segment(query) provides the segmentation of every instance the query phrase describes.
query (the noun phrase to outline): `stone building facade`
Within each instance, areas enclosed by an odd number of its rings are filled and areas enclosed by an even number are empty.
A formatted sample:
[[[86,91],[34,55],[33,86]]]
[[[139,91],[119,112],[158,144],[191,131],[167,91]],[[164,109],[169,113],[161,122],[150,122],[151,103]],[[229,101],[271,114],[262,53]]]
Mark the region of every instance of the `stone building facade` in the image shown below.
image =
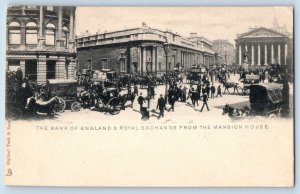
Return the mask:
[[[73,79],[75,74],[76,62],[75,35],[75,13],[76,7],[41,6],[10,6],[7,10],[7,34],[6,67],[8,71],[13,71],[20,67],[23,72],[23,76],[39,83],[44,83],[48,79]]]
[[[287,65],[293,65],[293,43],[292,39],[288,33],[284,33],[277,31],[274,29],[270,29],[262,27],[257,28],[251,28],[248,32],[241,34],[237,34],[236,45],[236,59],[237,63],[241,65],[244,61],[245,57],[245,53],[247,55],[248,63],[252,65],[260,65],[264,66],[272,64]]]
[[[229,40],[225,40],[220,39],[212,41],[213,47],[213,49],[217,51],[218,55],[222,57],[220,61],[219,60],[219,64],[231,65],[235,63],[235,52],[234,45],[229,42]]]
[[[94,35],[89,35],[76,38],[79,69],[90,69],[94,70],[109,69],[116,71],[118,73],[137,73],[141,74],[161,72],[165,72],[167,67],[168,70],[172,70],[176,67],[181,67],[184,69],[188,69],[194,65],[203,64],[208,66],[214,64],[215,60],[215,52],[212,48],[211,42],[206,39],[200,37],[192,36],[188,38],[183,37],[169,30],[163,31],[151,28],[145,25],[141,27],[112,32],[98,33]],[[167,41],[170,45],[170,49],[168,53],[168,63],[166,67],[166,57],[164,49],[164,46]]]

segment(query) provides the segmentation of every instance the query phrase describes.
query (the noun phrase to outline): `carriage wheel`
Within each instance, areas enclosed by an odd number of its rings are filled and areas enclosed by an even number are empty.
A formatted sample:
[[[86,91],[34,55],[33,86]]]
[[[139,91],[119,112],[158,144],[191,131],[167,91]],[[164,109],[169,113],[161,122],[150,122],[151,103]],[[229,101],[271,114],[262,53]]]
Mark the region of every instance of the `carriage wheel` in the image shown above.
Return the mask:
[[[118,98],[114,97],[115,98],[110,99],[108,103],[108,112],[113,115],[119,114],[120,112],[120,103]]]
[[[66,102],[61,98],[58,97],[58,102],[54,107],[54,112],[63,112],[64,111],[66,106]]]
[[[72,103],[71,106],[71,111],[76,112],[80,111],[81,107],[81,103],[76,101]]]
[[[276,114],[272,113],[269,115],[268,114],[268,119],[276,119],[277,118]]]
[[[13,107],[12,108],[6,109],[6,117],[12,120],[20,120],[22,117],[22,111],[20,109]]]

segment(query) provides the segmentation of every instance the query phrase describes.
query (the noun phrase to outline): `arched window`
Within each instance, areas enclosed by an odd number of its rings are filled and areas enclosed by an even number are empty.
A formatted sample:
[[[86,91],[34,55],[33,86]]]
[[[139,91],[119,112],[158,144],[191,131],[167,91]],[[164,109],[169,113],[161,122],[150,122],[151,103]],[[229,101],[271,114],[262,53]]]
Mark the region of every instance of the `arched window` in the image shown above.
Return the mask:
[[[67,27],[65,25],[62,30],[62,41],[63,39],[62,44],[63,47],[67,47],[68,41],[68,34],[69,32]]]
[[[17,22],[12,22],[7,26],[9,27],[8,36],[8,41],[10,45],[20,45],[21,43],[21,39],[20,24]]]
[[[26,24],[26,45],[36,45],[37,43],[38,38],[37,35],[37,24],[34,22],[30,22]]]
[[[46,25],[46,29],[44,30],[46,30],[45,35],[46,33],[46,45],[53,46],[55,45],[55,25],[51,23],[49,23]]]

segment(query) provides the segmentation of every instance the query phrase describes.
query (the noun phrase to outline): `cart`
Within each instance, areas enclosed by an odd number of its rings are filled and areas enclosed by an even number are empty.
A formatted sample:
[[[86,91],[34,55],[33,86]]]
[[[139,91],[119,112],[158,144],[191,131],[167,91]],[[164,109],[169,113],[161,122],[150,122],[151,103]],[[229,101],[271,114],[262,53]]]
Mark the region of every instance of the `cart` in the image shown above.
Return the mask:
[[[282,108],[283,104],[282,93],[283,85],[281,84],[274,83],[270,83],[268,84],[255,84],[250,86],[250,96],[249,94],[250,102],[251,114],[253,115],[257,115],[266,116],[269,118],[280,117],[281,115]]]
[[[51,96],[58,96],[59,98],[59,106],[57,107],[57,111],[59,112],[63,112],[66,108],[71,110],[74,111],[79,111],[81,108],[81,102],[79,102],[78,97],[78,91],[77,82],[76,80],[66,79],[52,79],[54,80],[49,79],[49,82],[51,90]]]
[[[118,89],[114,87],[109,87],[111,88],[106,88],[103,92],[103,93],[98,99],[96,107],[97,107],[107,113],[107,112],[113,115],[119,114],[122,109],[124,109],[126,101],[120,98],[119,95]]]

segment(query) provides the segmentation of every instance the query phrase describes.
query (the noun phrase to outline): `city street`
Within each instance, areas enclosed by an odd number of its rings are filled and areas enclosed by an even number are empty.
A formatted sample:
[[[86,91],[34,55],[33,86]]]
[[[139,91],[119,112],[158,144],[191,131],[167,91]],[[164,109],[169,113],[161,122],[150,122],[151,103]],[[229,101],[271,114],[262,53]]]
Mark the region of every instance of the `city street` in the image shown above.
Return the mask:
[[[233,120],[227,116],[229,115],[222,115],[223,109],[226,103],[230,105],[246,105],[250,106],[249,99],[249,95],[243,95],[240,89],[238,94],[233,94],[233,88],[229,88],[230,94],[227,91],[223,94],[225,88],[221,84],[222,93],[222,97],[211,99],[209,97],[208,104],[210,111],[208,111],[205,106],[202,113],[200,111],[203,103],[200,99],[194,109],[190,98],[185,102],[176,101],[175,106],[175,112],[167,110],[166,109],[164,118],[158,119],[159,113],[159,109],[156,110],[157,105],[157,101],[161,93],[164,97],[165,91],[165,85],[159,85],[155,90],[156,93],[155,98],[150,100],[150,117],[148,121],[142,121],[141,118],[140,108],[136,97],[132,109],[129,100],[125,105],[125,110],[121,110],[119,114],[113,115],[104,112],[97,109],[86,109],[82,108],[79,112],[73,112],[69,110],[56,114],[54,119],[50,119],[44,115],[39,115],[36,122],[46,122],[61,124],[71,124],[75,122],[81,121],[93,123],[115,123],[113,122],[122,123],[143,123],[143,122],[159,124],[160,123],[170,124],[191,123],[195,123],[218,120],[219,122],[224,121],[230,121]],[[239,75],[234,75],[232,74],[229,81],[239,83],[239,87],[243,87],[243,83],[239,82]],[[145,98],[148,90],[139,88],[139,94],[142,92]],[[290,107],[293,107],[293,96],[291,93],[290,98]],[[191,85],[184,82],[181,87],[185,86],[188,90]],[[218,82],[213,82],[216,88],[220,85]],[[148,108],[148,102],[146,101],[143,106]],[[293,90],[293,86],[290,84],[290,94]],[[171,105],[167,104],[167,109],[169,109]],[[128,91],[124,90],[120,93],[125,93]],[[262,121],[267,118],[261,117]],[[196,85],[192,86],[196,89]]]
[[[203,103],[199,99],[199,104],[194,109],[189,98],[186,103],[182,102],[175,102],[175,111],[165,111],[165,117],[158,120],[159,110],[156,110],[157,100],[160,94],[164,95],[165,91],[165,85],[161,85],[156,88],[155,93],[156,91],[155,99],[150,99],[150,120],[145,122],[156,123],[181,123],[211,120],[212,118],[216,118],[219,121],[223,120],[228,122],[230,118],[227,115],[223,116],[222,114],[224,105],[227,103],[230,104],[236,104],[240,103],[245,104],[249,103],[249,97],[246,95],[234,95],[227,92],[223,95],[224,88],[225,87],[221,86],[222,90],[222,97],[215,98],[213,99],[209,98],[208,104],[211,111],[207,111],[206,106],[201,113],[200,111]],[[88,109],[82,109],[78,112],[71,112],[70,110],[66,110],[62,113],[58,113],[53,121],[58,123],[75,121],[82,120],[83,116],[85,121],[93,122],[95,121],[99,122],[100,121],[107,122],[111,121],[126,122],[141,122],[141,115],[139,109],[139,105],[136,98],[134,102],[133,108],[130,107],[130,102],[126,102],[126,109],[121,111],[118,115],[111,115],[108,113],[101,112]],[[238,82],[238,77],[236,74],[235,78],[232,74],[231,81]],[[146,89],[139,89],[139,94],[141,91],[145,97],[147,93]],[[220,83],[216,82],[213,84],[217,87]],[[183,84],[183,86],[190,87],[190,84]],[[233,88],[230,88],[229,91],[233,93]],[[144,107],[147,107],[148,103],[144,103]],[[167,108],[171,107],[167,104]],[[242,83],[239,84],[242,86]]]

